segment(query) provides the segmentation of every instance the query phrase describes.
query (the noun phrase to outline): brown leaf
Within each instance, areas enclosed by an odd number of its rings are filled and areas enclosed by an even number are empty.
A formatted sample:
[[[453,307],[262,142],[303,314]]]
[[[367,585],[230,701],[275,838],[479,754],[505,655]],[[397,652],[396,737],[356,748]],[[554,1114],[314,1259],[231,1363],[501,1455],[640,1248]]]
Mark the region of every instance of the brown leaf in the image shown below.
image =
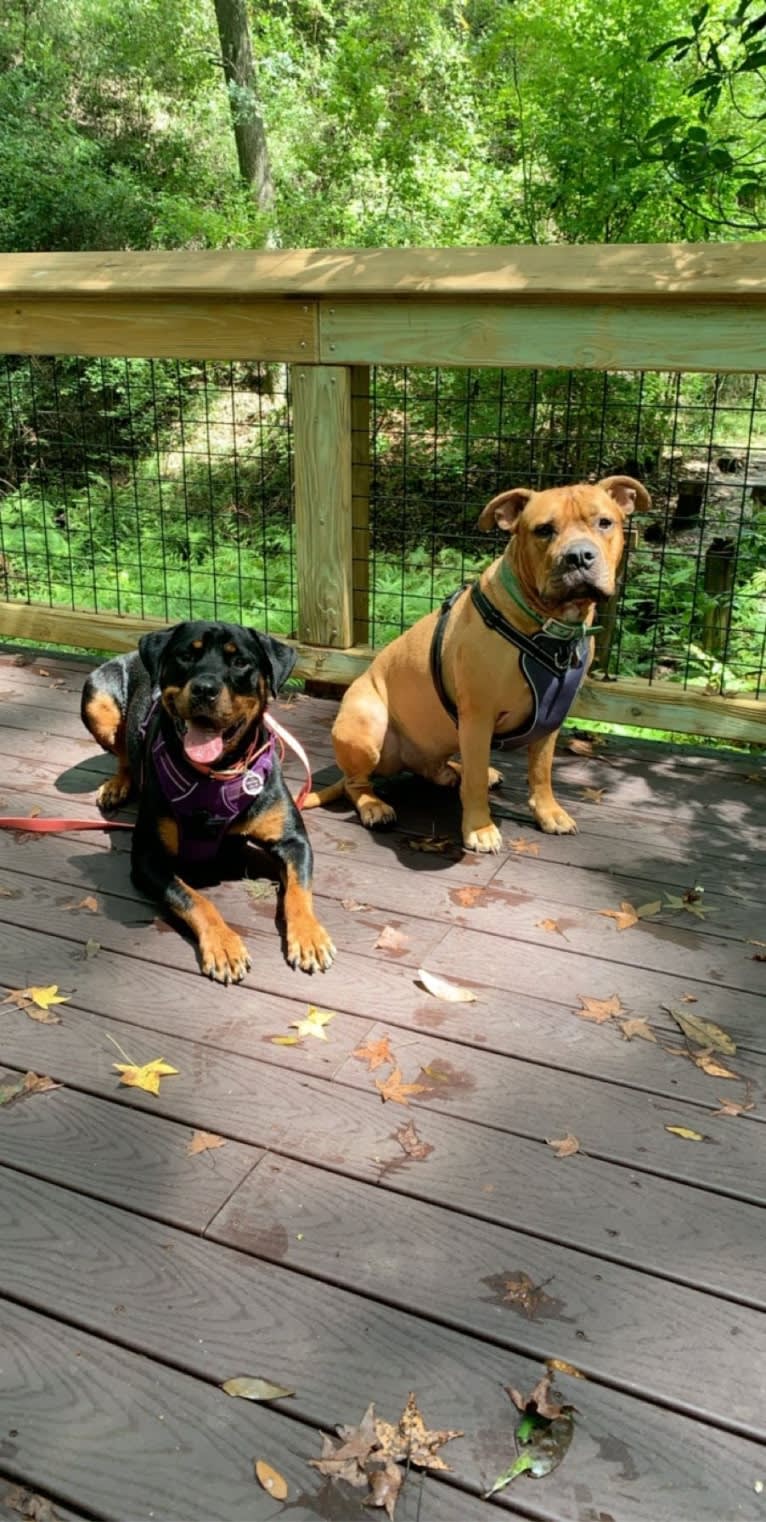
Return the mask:
[[[582,1008],[575,1012],[580,1018],[600,1024],[615,1016],[619,1016],[626,1013],[617,994],[613,994],[608,1000],[600,1000],[578,995]]]
[[[16,1512],[30,1522],[60,1522],[60,1515],[46,1497],[32,1492],[24,1487],[15,1485],[8,1488],[4,1494],[0,1494],[0,1505]]]
[[[454,848],[454,841],[449,837],[432,836],[430,837],[417,837],[411,838],[406,841],[408,848],[416,852],[440,854],[450,851]]]
[[[555,1358],[546,1359],[546,1366],[551,1374],[558,1372],[565,1374],[571,1377],[584,1380],[588,1377],[575,1366],[570,1363],[560,1359]]]
[[[566,749],[570,752],[579,755],[589,757],[593,755],[594,746],[593,741],[577,738],[573,738],[567,744]]]
[[[387,1033],[376,1041],[367,1043],[355,1049],[352,1055],[358,1060],[367,1062],[368,1071],[372,1072],[383,1065],[395,1063],[395,1059],[390,1047],[390,1039]]]
[[[364,1466],[373,1450],[378,1446],[376,1431],[374,1403],[369,1405],[358,1427],[344,1426],[338,1427],[337,1431],[341,1441],[337,1446],[332,1438],[323,1434],[323,1451],[319,1460],[309,1460],[310,1465],[326,1476],[345,1481],[356,1487],[364,1486],[368,1481]]]
[[[554,1150],[556,1158],[565,1158],[576,1154],[580,1149],[580,1142],[573,1134],[569,1133],[566,1137],[559,1139],[546,1139],[546,1144]]]
[[[288,1495],[288,1486],[283,1476],[275,1469],[263,1460],[258,1460],[254,1462],[255,1475],[262,1487],[275,1499],[279,1501],[285,1500]]]
[[[393,1135],[407,1156],[415,1160],[423,1160],[434,1151],[433,1145],[422,1140],[417,1132],[414,1122],[410,1120],[399,1127]]]
[[[358,901],[352,898],[341,900],[341,905],[347,912],[354,913],[367,910],[371,907],[369,904]]]
[[[655,1044],[657,1039],[645,1018],[632,1018],[618,1023],[623,1038],[629,1041],[638,1038]]]
[[[681,997],[681,1003],[694,1003],[698,1002],[698,997],[692,995],[688,993],[684,993]]]
[[[735,1117],[751,1111],[755,1108],[753,1101],[745,1102],[740,1102],[728,1099],[724,1099],[719,1096],[720,1108],[712,1113],[715,1115]]]
[[[576,1409],[570,1404],[562,1402],[558,1392],[551,1392],[552,1376],[548,1370],[541,1378],[528,1396],[524,1396],[517,1390],[512,1387],[505,1387],[514,1404],[521,1413],[536,1414],[548,1421],[555,1421],[561,1416],[572,1412]]]
[[[75,903],[71,903],[64,906],[67,911],[86,910],[92,913],[98,913],[99,909],[98,901],[94,895],[89,895]]]
[[[381,1468],[371,1468],[368,1472],[371,1491],[370,1497],[365,1501],[365,1505],[371,1509],[380,1508],[384,1509],[389,1519],[393,1522],[396,1503],[405,1475],[396,1463],[389,1461]]]
[[[535,1286],[532,1279],[523,1271],[508,1278],[504,1284],[505,1292],[503,1298],[504,1302],[519,1306],[528,1319],[532,1319],[543,1304],[552,1302],[552,1297],[545,1295],[543,1285]],[[550,1279],[543,1282],[549,1283]]]
[[[727,1068],[715,1057],[713,1048],[708,1048],[692,1053],[692,1059],[697,1067],[709,1075],[725,1079],[741,1079],[741,1075],[734,1072]]]
[[[702,1134],[690,1128],[681,1126],[666,1125],[665,1130],[672,1134],[677,1136],[682,1139],[697,1142],[702,1142],[705,1138]]]
[[[376,1438],[383,1457],[394,1461],[403,1460],[419,1468],[445,1471],[450,1468],[436,1451],[449,1441],[465,1435],[459,1430],[428,1430],[418,1408],[414,1392],[410,1392],[407,1402],[398,1423],[394,1425],[378,1419],[375,1423]]]
[[[374,945],[374,949],[384,949],[392,951],[402,951],[409,945],[410,937],[405,933],[387,924],[381,931]]]
[[[580,790],[579,795],[581,799],[597,804],[601,804],[606,791],[606,788],[599,788],[585,787]]]
[[[472,908],[481,900],[484,891],[482,886],[476,885],[463,887],[454,891],[453,897],[454,902],[465,908]]]
[[[534,841],[529,841],[522,838],[510,839],[507,843],[511,850],[516,854],[522,855],[539,856],[540,847],[538,843]]]
[[[46,1076],[37,1075],[31,1071],[9,1084],[0,1086],[0,1106],[10,1104],[13,1100],[33,1094],[44,1092],[59,1088],[61,1084]]]
[[[448,1002],[476,1002],[476,995],[473,991],[455,984],[449,980],[438,975],[433,974],[423,969],[418,969],[417,979],[427,991],[435,997]]]
[[[709,1047],[730,1056],[736,1053],[737,1047],[732,1037],[724,1030],[713,1022],[707,1021],[696,1015],[682,1013],[663,1005],[687,1038],[704,1047]]]
[[[219,1135],[202,1130],[195,1130],[187,1145],[186,1152],[187,1156],[193,1156],[205,1151],[223,1147],[226,1143],[224,1138]]]
[[[21,890],[12,888],[0,883],[0,899],[16,899],[21,897]]]
[[[633,926],[639,922],[639,917],[634,907],[627,901],[622,901],[618,909],[606,909],[597,911],[601,916],[612,918],[615,922],[618,931],[623,931]]]
[[[399,1066],[384,1080],[375,1080],[376,1086],[381,1095],[383,1102],[393,1102],[409,1106],[409,1096],[428,1091],[424,1085],[416,1084],[405,1084]]]
[[[545,919],[539,922],[536,922],[537,928],[541,928],[548,933],[556,933],[563,936],[564,932],[561,926],[557,920],[549,919]]]

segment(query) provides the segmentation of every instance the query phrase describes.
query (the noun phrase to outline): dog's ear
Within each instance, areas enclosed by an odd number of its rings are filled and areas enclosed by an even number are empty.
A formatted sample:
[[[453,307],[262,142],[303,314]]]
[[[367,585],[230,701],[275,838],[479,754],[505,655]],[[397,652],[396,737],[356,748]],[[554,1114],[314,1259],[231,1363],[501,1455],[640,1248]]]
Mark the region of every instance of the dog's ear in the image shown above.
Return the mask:
[[[617,475],[605,478],[597,483],[598,487],[608,493],[627,516],[635,510],[642,512],[648,511],[651,506],[651,498],[645,487],[633,477]]]
[[[156,685],[163,656],[174,629],[168,629],[143,635],[139,640],[138,645],[139,656],[149,675],[153,687]]]
[[[297,653],[294,648],[284,642],[251,628],[248,632],[254,639],[262,654],[272,695],[276,696],[290,675],[296,663]]]
[[[516,488],[500,494],[492,499],[482,511],[478,520],[478,527],[484,530],[490,530],[497,526],[509,532],[514,531],[519,516],[534,494],[532,490],[527,488]]]

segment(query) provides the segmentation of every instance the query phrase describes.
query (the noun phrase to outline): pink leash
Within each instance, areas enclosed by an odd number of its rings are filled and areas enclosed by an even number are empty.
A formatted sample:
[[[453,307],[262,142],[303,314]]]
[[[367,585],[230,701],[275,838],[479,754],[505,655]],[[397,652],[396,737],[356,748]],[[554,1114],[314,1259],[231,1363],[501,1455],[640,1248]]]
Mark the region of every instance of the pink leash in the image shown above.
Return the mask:
[[[25,816],[0,816],[0,829],[42,834],[116,829],[133,830],[133,823],[101,819],[77,819],[46,817],[42,818]],[[310,765],[306,752],[298,740],[270,714],[265,713],[263,723],[283,744],[293,751],[303,765],[306,775],[295,802],[300,810],[312,786],[312,777]]]

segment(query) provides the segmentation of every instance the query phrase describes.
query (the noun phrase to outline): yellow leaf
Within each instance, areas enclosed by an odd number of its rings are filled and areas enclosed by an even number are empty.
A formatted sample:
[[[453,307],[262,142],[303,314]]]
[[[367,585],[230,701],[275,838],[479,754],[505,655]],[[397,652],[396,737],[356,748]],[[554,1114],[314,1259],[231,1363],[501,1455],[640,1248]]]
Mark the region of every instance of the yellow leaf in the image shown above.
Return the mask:
[[[20,1008],[24,1008],[24,1001],[31,1001],[39,1009],[46,1010],[52,1005],[57,1005],[69,1001],[69,996],[59,996],[57,984],[44,987],[31,986],[24,989],[11,991],[3,1002],[16,1004]]]
[[[310,1036],[326,1041],[327,1037],[324,1027],[335,1017],[336,1012],[319,1009],[315,1006],[309,1004],[307,1016],[303,1020],[290,1022],[291,1027],[297,1028],[299,1037]]]
[[[563,1360],[555,1358],[551,1358],[546,1361],[546,1366],[551,1373],[558,1372],[574,1378],[585,1380],[587,1376],[575,1366]]]
[[[738,1079],[742,1076],[725,1067],[721,1062],[716,1059],[710,1047],[702,1051],[692,1054],[695,1065],[707,1074],[724,1079]]]
[[[120,1083],[128,1086],[132,1086],[154,1095],[159,1095],[161,1077],[179,1074],[177,1070],[162,1059],[156,1059],[139,1067],[128,1064],[113,1064],[114,1068],[120,1073]]]
[[[596,911],[602,916],[614,919],[618,931],[623,931],[638,923],[638,915],[634,907],[627,901],[622,901],[618,910],[608,909]]]
[[[197,1129],[187,1145],[186,1152],[188,1156],[196,1155],[204,1151],[219,1148],[225,1145],[225,1139],[219,1135]]]
[[[435,997],[448,1002],[476,1002],[476,994],[467,988],[461,987],[440,976],[431,973],[423,969],[419,969],[417,973],[417,979],[427,991]]]
[[[276,1035],[269,1038],[271,1043],[286,1046],[295,1046],[301,1044],[301,1038],[297,1035]]]
[[[255,1474],[261,1486],[277,1500],[282,1501],[288,1497],[288,1486],[283,1476],[276,1470],[263,1460],[256,1460],[255,1465]]]
[[[99,907],[96,897],[92,895],[88,895],[76,903],[69,904],[64,907],[68,910],[73,911],[83,909],[93,913],[98,913]]]
[[[667,1125],[665,1127],[666,1131],[683,1139],[698,1142],[704,1141],[704,1136],[700,1133],[688,1127]]]

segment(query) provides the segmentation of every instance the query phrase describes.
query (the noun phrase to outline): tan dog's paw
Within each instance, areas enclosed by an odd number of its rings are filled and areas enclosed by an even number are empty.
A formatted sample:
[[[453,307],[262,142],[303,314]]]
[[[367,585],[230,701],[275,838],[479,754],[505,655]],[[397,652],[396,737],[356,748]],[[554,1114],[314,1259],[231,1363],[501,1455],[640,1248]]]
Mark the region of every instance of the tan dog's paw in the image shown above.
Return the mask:
[[[129,797],[131,790],[131,777],[123,772],[119,772],[102,784],[96,795],[96,805],[104,813],[111,813],[117,810]]]
[[[468,832],[463,836],[463,842],[466,849],[482,853],[498,854],[503,844],[501,832],[492,822],[490,824]]]
[[[289,965],[309,973],[328,970],[336,956],[336,949],[328,933],[320,923],[313,919],[306,919],[297,924],[288,925],[286,933],[286,955]]]
[[[239,935],[224,924],[221,928],[215,926],[204,930],[200,938],[199,947],[200,964],[202,973],[212,979],[226,985],[241,982],[252,964],[246,948]]]
[[[385,827],[394,824],[396,820],[395,810],[381,799],[369,796],[358,805],[359,816],[363,825],[369,829]]]
[[[554,803],[550,808],[536,808],[532,804],[532,809],[539,827],[544,833],[555,834],[570,834],[577,833],[578,828],[575,820],[560,806]]]

